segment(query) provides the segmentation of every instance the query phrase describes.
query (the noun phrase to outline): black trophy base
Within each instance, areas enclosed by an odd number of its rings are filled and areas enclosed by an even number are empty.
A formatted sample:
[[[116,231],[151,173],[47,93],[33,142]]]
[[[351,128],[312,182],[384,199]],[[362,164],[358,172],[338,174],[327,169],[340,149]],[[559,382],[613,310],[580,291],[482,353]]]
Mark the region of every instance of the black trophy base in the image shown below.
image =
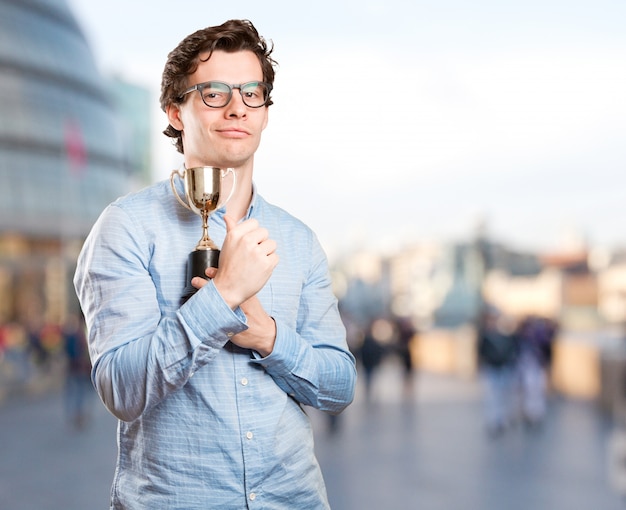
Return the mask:
[[[219,260],[220,250],[195,250],[190,253],[188,257],[186,279],[187,285],[184,290],[181,299],[181,303],[185,303],[198,289],[192,286],[190,282],[193,278],[197,276],[208,279],[205,274],[205,270],[209,267],[213,267],[217,268]]]

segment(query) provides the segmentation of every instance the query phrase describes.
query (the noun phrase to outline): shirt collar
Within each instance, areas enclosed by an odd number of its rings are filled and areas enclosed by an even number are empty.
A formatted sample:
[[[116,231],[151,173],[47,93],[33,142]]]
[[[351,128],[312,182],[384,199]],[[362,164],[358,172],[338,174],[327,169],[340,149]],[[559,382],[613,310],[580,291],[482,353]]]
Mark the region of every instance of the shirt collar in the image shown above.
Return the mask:
[[[255,185],[253,181],[252,186],[252,195],[249,207],[246,215],[246,219],[248,219],[252,217],[254,211],[257,204],[257,200],[258,198],[256,185]]]

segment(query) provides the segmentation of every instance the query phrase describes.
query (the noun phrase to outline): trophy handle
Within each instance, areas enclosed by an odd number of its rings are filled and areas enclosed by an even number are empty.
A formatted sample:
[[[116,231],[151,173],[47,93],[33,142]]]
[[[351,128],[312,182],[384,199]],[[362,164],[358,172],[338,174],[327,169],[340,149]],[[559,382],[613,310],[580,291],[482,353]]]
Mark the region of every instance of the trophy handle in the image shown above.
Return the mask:
[[[236,188],[237,182],[237,178],[233,168],[227,168],[226,170],[221,172],[221,174],[222,180],[228,173],[232,173],[233,177],[233,184],[230,191],[229,195],[226,199],[221,205],[221,207],[225,206],[229,201],[231,199]]]
[[[187,209],[193,212],[190,206],[181,199],[177,191],[174,183],[174,179],[177,174],[181,180],[185,180],[183,174],[177,169],[173,170],[170,176],[170,182],[171,188],[176,198],[181,205]]]

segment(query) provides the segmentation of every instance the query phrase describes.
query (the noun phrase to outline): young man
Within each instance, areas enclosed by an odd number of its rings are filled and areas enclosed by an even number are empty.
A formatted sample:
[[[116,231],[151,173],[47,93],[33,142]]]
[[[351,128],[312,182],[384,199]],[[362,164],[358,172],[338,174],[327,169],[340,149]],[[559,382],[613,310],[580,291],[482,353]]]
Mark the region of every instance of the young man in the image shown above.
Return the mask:
[[[173,137],[186,167],[209,166],[235,169],[237,185],[228,204],[210,215],[210,236],[221,248],[219,268],[207,270],[208,280],[193,278],[197,292],[181,306],[187,258],[201,234],[201,218],[180,206],[167,180],[122,198],[107,207],[91,231],[79,258],[74,282],[88,323],[93,382],[106,407],[119,419],[118,460],[112,491],[111,509],[319,509],[328,508],[324,482],[314,454],[311,425],[302,404],[336,415],[353,400],[356,372],[331,286],[326,258],[314,234],[302,222],[264,201],[253,186],[253,158],[267,123],[275,64],[267,45],[250,22],[234,20],[190,34],[169,54],[162,80],[161,104],[170,123],[164,134]]]

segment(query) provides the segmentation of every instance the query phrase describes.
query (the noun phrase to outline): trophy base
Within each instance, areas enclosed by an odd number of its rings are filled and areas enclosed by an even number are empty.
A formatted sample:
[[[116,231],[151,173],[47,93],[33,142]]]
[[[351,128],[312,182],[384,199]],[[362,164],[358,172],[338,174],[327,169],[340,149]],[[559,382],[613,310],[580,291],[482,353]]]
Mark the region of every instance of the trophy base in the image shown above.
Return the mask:
[[[198,289],[192,286],[190,282],[194,277],[198,276],[206,279],[205,270],[209,267],[213,267],[217,268],[219,260],[220,250],[195,250],[190,253],[188,257],[186,279],[187,285],[184,290],[181,299],[181,304],[187,301]]]

